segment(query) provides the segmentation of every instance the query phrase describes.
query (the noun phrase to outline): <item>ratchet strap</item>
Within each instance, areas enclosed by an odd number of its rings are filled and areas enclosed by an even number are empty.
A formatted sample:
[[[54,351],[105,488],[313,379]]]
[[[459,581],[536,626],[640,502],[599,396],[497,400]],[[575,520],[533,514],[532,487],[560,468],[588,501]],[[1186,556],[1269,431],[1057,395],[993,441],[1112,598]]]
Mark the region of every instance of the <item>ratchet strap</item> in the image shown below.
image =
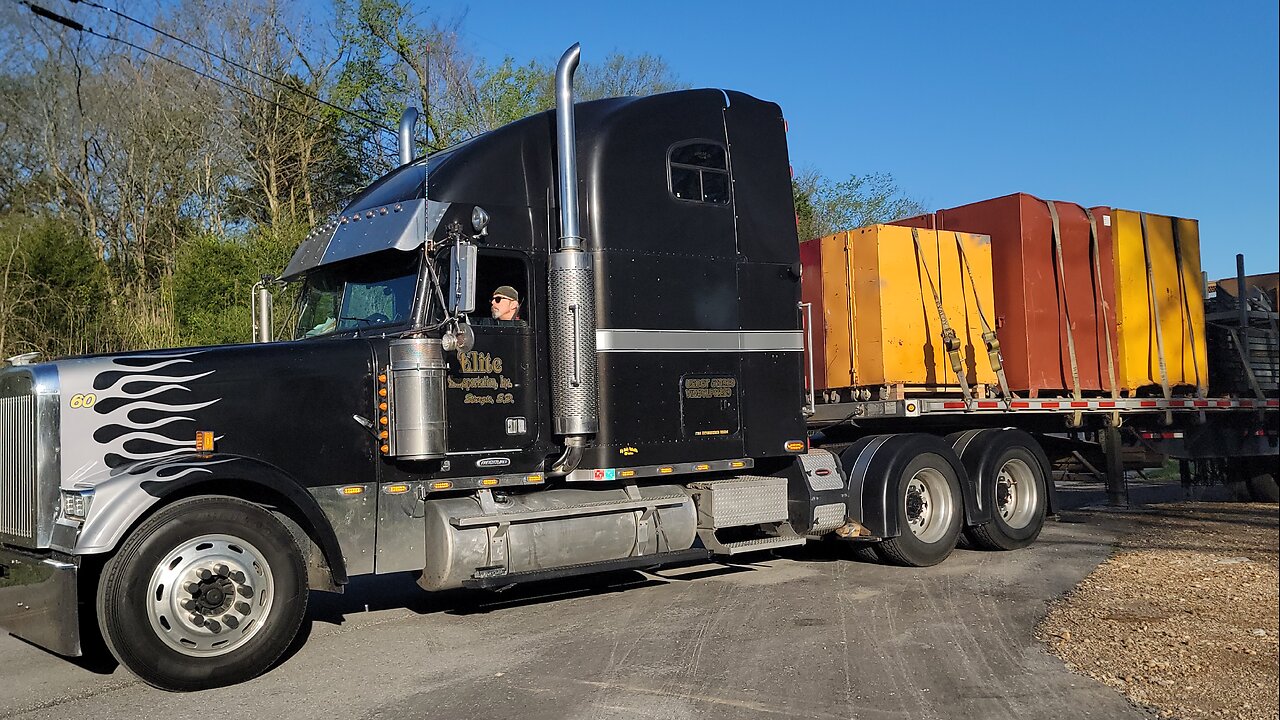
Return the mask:
[[[914,245],[920,264],[924,271],[940,320],[942,330],[941,339],[946,350],[953,370],[962,389],[966,406],[970,406],[972,401],[971,392],[964,369],[961,351],[962,345],[956,333],[950,324],[946,315],[941,298],[932,278],[919,241],[918,229],[913,227],[911,231]]]
[[[1072,393],[1075,400],[1081,400],[1082,396],[1080,387],[1079,370],[1066,286],[1059,214],[1053,201],[1046,201],[1050,213],[1052,225],[1052,243],[1056,259],[1057,271],[1056,285],[1065,324],[1072,383]],[[1070,423],[1072,427],[1079,427],[1082,422],[1083,412],[1078,410],[1073,415]]]
[[[1098,301],[1098,306],[1101,316],[1101,327],[1105,340],[1108,375],[1112,398],[1118,401],[1120,397],[1114,356],[1111,337],[1111,327],[1101,271],[1102,260],[1098,238],[1096,219],[1090,210],[1085,209],[1090,229],[1090,249],[1094,272],[1095,293]],[[1118,410],[1112,413],[1112,425],[1118,428],[1121,424],[1121,418]]]
[[[966,271],[980,322],[982,327],[982,338],[986,347],[990,364],[998,379],[1002,396],[1007,406],[1011,397],[1005,372],[1003,366],[999,340],[996,333],[986,318],[982,306],[982,301],[959,233],[954,233],[955,240],[961,263]]]
[[[1166,400],[1171,400],[1171,390],[1168,379],[1168,373],[1165,355],[1162,329],[1159,312],[1159,303],[1157,299],[1148,240],[1149,236],[1147,228],[1147,213],[1139,213],[1142,243],[1147,279],[1149,298],[1149,307],[1154,324],[1160,377],[1160,383],[1163,396]],[[1163,420],[1163,424],[1172,425],[1172,411],[1166,409]]]
[[[1185,319],[1189,339],[1196,385],[1196,396],[1202,399],[1205,395],[1202,387],[1203,381],[1199,374],[1199,369],[1195,325],[1193,321],[1183,270],[1183,256],[1178,217],[1170,217],[1175,262],[1181,299],[1180,315]],[[1204,423],[1204,413],[1200,412],[1200,420]],[[1185,364],[1183,378],[1185,382]]]

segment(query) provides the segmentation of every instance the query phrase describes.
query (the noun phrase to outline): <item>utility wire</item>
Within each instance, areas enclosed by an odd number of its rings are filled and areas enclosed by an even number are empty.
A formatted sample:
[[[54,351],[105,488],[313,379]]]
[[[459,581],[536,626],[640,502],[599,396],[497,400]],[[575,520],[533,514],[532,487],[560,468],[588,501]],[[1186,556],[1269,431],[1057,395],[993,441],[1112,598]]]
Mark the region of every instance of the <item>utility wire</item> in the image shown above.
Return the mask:
[[[98,32],[72,19],[36,5],[28,0],[16,0],[20,4],[26,6],[33,14],[76,31],[125,45],[136,50],[184,69],[199,76],[218,83],[228,88],[248,95],[286,111],[303,117],[348,137],[364,141],[370,138],[352,132],[322,119],[282,104],[221,78],[209,74],[127,40]],[[374,141],[375,145],[384,156],[392,156],[380,142]]]
[[[191,42],[122,12],[89,0],[68,0],[72,3],[81,4],[108,12],[186,46],[290,91],[306,96],[330,108],[349,115],[375,128],[396,135],[396,130],[364,115],[330,102],[302,89],[290,86],[277,79],[259,72],[236,61],[209,49]]]

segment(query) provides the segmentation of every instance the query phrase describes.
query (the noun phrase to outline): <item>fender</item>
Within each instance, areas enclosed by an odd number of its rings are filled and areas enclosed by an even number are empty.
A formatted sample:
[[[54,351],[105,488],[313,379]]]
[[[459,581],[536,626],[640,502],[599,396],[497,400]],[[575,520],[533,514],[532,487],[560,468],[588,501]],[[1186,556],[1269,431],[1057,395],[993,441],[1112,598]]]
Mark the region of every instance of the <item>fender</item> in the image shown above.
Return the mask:
[[[973,482],[977,503],[976,513],[968,513],[968,504],[966,500],[966,520],[968,525],[978,525],[992,521],[995,508],[982,506],[982,498],[990,496],[997,479],[998,468],[994,468],[994,457],[1005,450],[1014,441],[1030,450],[1040,465],[1045,480],[1046,492],[1046,515],[1054,515],[1057,511],[1056,487],[1053,480],[1052,466],[1043,449],[1034,437],[1024,431],[1013,428],[991,428],[951,434],[948,438]]]
[[[329,566],[334,585],[342,586],[348,582],[346,563],[333,528],[314,498],[300,482],[278,467],[254,458],[221,453],[201,454],[189,453],[114,469],[102,479],[77,482],[76,487],[92,488],[94,497],[89,514],[81,528],[72,552],[77,555],[101,554],[113,551],[127,531],[155,506],[172,497],[198,486],[207,486],[210,491],[216,493],[220,484],[232,482],[253,485],[282,496],[298,510],[314,532],[316,540]]]
[[[959,480],[966,509],[973,503],[974,489],[963,466],[956,457],[949,444],[940,437],[919,433],[870,436],[857,441],[841,453],[841,460],[848,474],[849,490],[848,509],[850,517],[868,528],[874,537],[887,538],[901,535],[896,509],[893,505],[897,490],[896,484],[906,465],[921,453],[934,452],[948,461]]]

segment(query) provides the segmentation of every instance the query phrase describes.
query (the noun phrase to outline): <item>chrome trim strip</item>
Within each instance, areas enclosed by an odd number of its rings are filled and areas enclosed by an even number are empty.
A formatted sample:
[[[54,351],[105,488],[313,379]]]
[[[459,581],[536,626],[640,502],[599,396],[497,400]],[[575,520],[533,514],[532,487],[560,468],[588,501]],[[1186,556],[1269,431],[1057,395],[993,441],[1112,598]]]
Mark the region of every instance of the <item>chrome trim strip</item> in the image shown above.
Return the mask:
[[[612,329],[596,329],[596,352],[803,352],[803,336],[801,330],[734,331]]]

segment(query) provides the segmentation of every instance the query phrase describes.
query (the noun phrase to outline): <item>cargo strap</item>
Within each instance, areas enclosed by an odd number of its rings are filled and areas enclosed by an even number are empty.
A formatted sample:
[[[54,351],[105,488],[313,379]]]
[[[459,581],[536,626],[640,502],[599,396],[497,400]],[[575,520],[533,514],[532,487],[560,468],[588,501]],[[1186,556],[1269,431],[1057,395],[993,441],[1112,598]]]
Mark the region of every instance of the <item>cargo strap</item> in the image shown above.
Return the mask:
[[[1149,299],[1149,307],[1155,330],[1161,389],[1165,400],[1171,399],[1171,390],[1168,380],[1168,373],[1164,350],[1163,336],[1159,313],[1159,304],[1157,300],[1148,239],[1147,220],[1147,213],[1139,213],[1142,243],[1147,280]],[[1164,415],[1163,424],[1171,426],[1173,419],[1171,410],[1166,410]]]
[[[856,317],[854,310],[854,292],[852,272],[854,265],[853,251],[851,245],[851,233],[845,232],[844,248],[845,252],[845,289],[849,344],[848,348],[849,382],[850,387],[857,386],[856,359],[857,332]]]
[[[1193,369],[1196,382],[1196,395],[1201,398],[1205,397],[1202,386],[1203,380],[1199,374],[1199,368],[1195,328],[1190,307],[1188,303],[1189,299],[1183,271],[1183,255],[1179,223],[1179,218],[1170,217],[1175,262],[1181,298],[1180,314],[1185,316],[1192,357]],[[1200,422],[1204,421],[1202,412]]]
[[[1057,274],[1056,288],[1062,307],[1062,316],[1065,323],[1071,374],[1073,399],[1078,400],[1082,398],[1079,376],[1079,369],[1067,293],[1059,216],[1054,201],[1046,201],[1052,221],[1052,242],[1056,258]],[[1079,427],[1082,423],[1083,412],[1075,411],[1070,422],[1071,427]]]
[[[920,264],[924,271],[940,320],[942,330],[941,339],[946,350],[953,370],[962,389],[966,406],[970,406],[972,402],[971,392],[964,369],[961,351],[962,345],[956,333],[948,321],[940,295],[934,283],[920,244],[918,229],[913,227],[911,231],[914,245]],[[934,230],[935,238],[938,230]]]
[[[1002,397],[1007,405],[1011,399],[1011,395],[1003,365],[999,342],[996,332],[987,320],[983,311],[981,297],[959,233],[955,233],[956,244],[961,263],[964,267],[968,277],[978,315],[982,328],[982,338],[986,347],[991,367],[997,376],[1001,391]]]
[[[1120,399],[1120,391],[1117,380],[1117,375],[1111,337],[1111,324],[1108,311],[1109,307],[1105,295],[1101,270],[1103,259],[1100,252],[1096,219],[1090,210],[1085,209],[1086,215],[1089,221],[1090,233],[1090,248],[1094,272],[1095,293],[1098,300],[1098,306],[1101,313],[1101,326],[1105,341],[1108,375],[1112,397],[1115,401]],[[1120,428],[1121,418],[1118,410],[1111,414],[1112,425]]]

